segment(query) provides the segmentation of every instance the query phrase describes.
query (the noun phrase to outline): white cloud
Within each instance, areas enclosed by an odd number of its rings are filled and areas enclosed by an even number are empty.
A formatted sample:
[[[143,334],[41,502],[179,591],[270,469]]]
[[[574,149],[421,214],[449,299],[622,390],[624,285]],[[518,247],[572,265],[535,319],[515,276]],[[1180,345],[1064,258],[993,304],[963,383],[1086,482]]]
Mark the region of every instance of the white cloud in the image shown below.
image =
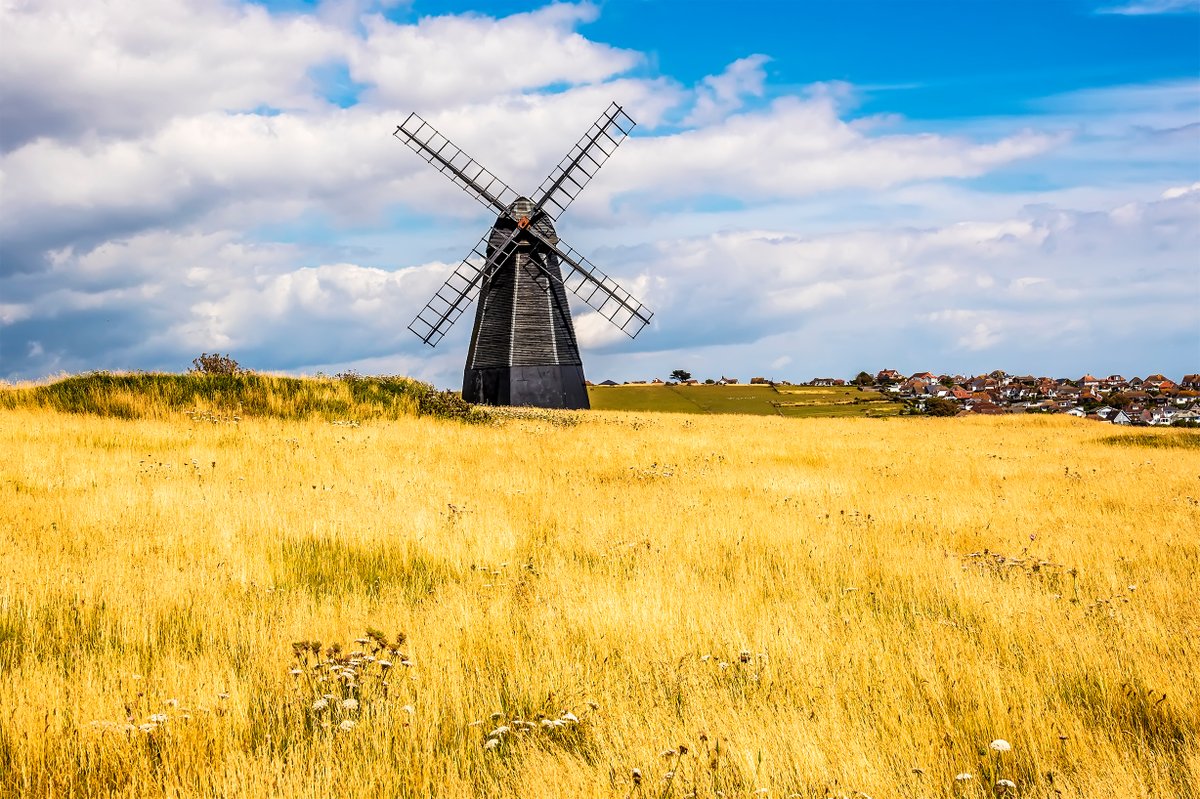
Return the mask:
[[[761,53],[733,61],[722,74],[705,77],[697,88],[692,109],[682,124],[689,126],[700,126],[719,121],[741,107],[745,97],[759,97],[763,94],[766,75],[764,66],[770,59]]]
[[[1200,12],[1200,0],[1135,0],[1118,5],[1102,7],[1096,13],[1105,14],[1132,15],[1132,16],[1195,12]]]
[[[579,32],[598,6],[561,4],[497,19],[479,15],[428,17],[408,25],[387,19],[374,2],[327,0],[313,13],[274,14],[261,6],[198,2],[79,4],[50,0],[1,7],[0,96],[6,140],[1,161],[0,374],[34,376],[57,368],[182,367],[200,350],[230,349],[254,367],[309,369],[345,365],[410,372],[452,385],[461,367],[469,314],[435,352],[421,345],[404,327],[490,220],[487,215],[389,134],[414,109],[520,192],[530,192],[613,98],[641,124],[558,226],[564,236],[657,312],[654,324],[633,343],[594,313],[577,316],[578,337],[598,364],[708,363],[727,356],[761,372],[789,368],[839,374],[847,357],[919,350],[929,359],[1017,352],[1074,357],[1097,347],[1095,336],[1126,335],[1105,353],[1194,330],[1195,261],[1200,185],[1193,170],[1180,172],[1200,122],[1195,81],[1079,92],[1054,98],[1030,120],[992,119],[936,129],[889,116],[851,120],[854,86],[822,83],[765,101],[767,55],[748,55],[690,86],[650,72],[648,56],[590,40]],[[1069,166],[1080,178],[1052,190],[986,193],[965,180],[1019,168],[1039,172]],[[358,103],[343,109],[325,99],[321,73],[332,64],[357,83]],[[1169,178],[1098,180],[1136,162],[1171,172]],[[709,201],[722,210],[688,210]]]

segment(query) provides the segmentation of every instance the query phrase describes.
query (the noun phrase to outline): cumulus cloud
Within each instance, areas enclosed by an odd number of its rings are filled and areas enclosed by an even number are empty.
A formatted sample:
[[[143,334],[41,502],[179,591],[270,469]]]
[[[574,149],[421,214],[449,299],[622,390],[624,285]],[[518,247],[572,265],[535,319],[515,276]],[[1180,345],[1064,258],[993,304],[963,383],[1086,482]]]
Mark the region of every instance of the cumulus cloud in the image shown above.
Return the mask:
[[[698,126],[718,121],[731,112],[740,108],[745,98],[762,96],[766,77],[764,66],[771,59],[761,53],[733,61],[721,74],[705,77],[695,91],[695,98],[691,111],[684,120],[683,125]]]
[[[1022,351],[1025,342],[1083,350],[1090,336],[1134,329],[1132,320],[1154,319],[1162,330],[1195,330],[1181,306],[1194,288],[1198,190],[1191,172],[1170,181],[1086,193],[997,194],[970,189],[963,181],[1069,154],[1114,163],[1135,146],[1141,163],[1185,149],[1199,120],[1193,82],[1075,93],[1031,125],[1006,119],[931,131],[890,118],[853,119],[854,86],[824,82],[766,100],[768,55],[751,53],[690,86],[650,72],[646,55],[588,39],[578,29],[601,11],[592,4],[557,4],[511,16],[449,15],[403,23],[380,13],[389,3],[328,0],[309,13],[278,13],[254,4],[116,1],[100,6],[48,0],[0,7],[6,45],[0,52],[0,377],[33,377],[56,369],[183,368],[199,350],[228,350],[256,368],[311,369],[353,365],[369,370],[405,371],[452,386],[460,372],[469,315],[434,352],[420,344],[405,326],[492,219],[389,134],[414,109],[521,193],[531,191],[611,99],[623,104],[640,126],[560,223],[560,233],[658,313],[653,326],[631,343],[605,320],[580,307],[576,329],[598,369],[622,363],[671,366],[727,356],[764,372],[783,368],[839,373],[833,358],[904,345],[950,358]],[[329,97],[329,68],[354,85],[350,99]]]

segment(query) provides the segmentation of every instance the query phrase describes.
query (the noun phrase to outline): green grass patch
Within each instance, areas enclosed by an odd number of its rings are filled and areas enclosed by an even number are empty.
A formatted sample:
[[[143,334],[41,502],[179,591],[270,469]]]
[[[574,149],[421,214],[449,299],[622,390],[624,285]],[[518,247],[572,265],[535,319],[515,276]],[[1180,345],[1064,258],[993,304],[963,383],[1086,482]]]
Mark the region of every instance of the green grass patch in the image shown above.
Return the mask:
[[[718,386],[714,385],[681,386],[656,384],[650,385],[597,386],[589,387],[589,397],[593,410],[681,413],[767,415],[787,417],[838,417],[889,416],[898,414],[902,407],[875,391],[861,391],[853,387],[820,387],[753,385]]]
[[[1108,436],[1099,439],[1100,443],[1115,446],[1134,447],[1200,449],[1200,432],[1185,430],[1164,430],[1152,432],[1126,433]]]
[[[359,545],[321,536],[282,542],[274,562],[275,581],[279,587],[304,590],[316,597],[361,593],[375,599],[388,590],[398,589],[408,604],[420,603],[453,576],[449,565],[422,552],[410,545],[391,544]]]

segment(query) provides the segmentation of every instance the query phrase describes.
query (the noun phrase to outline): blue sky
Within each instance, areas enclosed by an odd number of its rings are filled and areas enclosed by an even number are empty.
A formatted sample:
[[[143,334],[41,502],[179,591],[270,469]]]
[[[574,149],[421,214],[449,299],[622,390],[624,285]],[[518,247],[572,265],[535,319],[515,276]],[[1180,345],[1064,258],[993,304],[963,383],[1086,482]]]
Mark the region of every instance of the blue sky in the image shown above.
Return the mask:
[[[414,109],[517,189],[535,186],[609,100],[621,101],[640,125],[559,224],[560,234],[657,311],[654,324],[631,342],[579,308],[577,323],[589,378],[636,379],[686,368],[701,376],[763,375],[793,380],[893,367],[904,371],[1177,374],[1200,367],[1200,0],[872,1],[723,3],[626,0],[576,4],[425,2],[220,3],[124,1],[101,5],[48,0],[0,10],[6,43],[0,57],[0,378],[17,380],[91,369],[183,369],[200,351],[228,351],[251,368],[307,373],[345,369],[411,374],[450,388],[460,380],[471,314],[433,351],[405,330],[409,320],[491,221],[389,134]]]

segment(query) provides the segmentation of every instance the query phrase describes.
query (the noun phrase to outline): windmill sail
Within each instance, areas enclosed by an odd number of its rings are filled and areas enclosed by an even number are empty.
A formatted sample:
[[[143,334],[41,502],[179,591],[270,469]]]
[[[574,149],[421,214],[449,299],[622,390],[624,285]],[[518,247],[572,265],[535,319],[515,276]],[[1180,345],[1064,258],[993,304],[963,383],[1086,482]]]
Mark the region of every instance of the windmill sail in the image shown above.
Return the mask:
[[[564,285],[587,304],[631,338],[635,338],[654,316],[651,311],[593,264],[564,242],[548,240],[533,232],[570,270],[563,280]]]
[[[506,239],[493,242],[494,234],[489,230],[443,284],[408,327],[414,333],[426,344],[435,346],[480,292],[480,287],[500,263],[512,255],[519,230],[515,230]]]
[[[554,220],[567,208],[626,137],[636,124],[616,103],[612,103],[580,139],[544,181],[536,196],[536,204]]]
[[[394,135],[458,186],[490,210],[504,212],[518,197],[517,193],[446,138],[417,114],[413,113],[396,130]]]

